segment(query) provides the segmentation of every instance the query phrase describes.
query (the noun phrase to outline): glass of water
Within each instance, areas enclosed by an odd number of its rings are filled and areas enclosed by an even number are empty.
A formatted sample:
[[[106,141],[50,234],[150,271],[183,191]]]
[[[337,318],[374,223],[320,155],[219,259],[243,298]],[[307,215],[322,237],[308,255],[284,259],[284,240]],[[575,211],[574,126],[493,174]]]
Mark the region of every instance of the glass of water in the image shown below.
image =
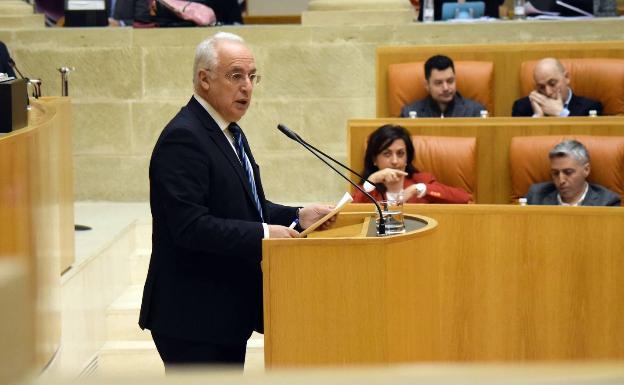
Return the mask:
[[[405,229],[402,194],[398,196],[390,198],[378,202],[381,208],[383,217],[385,221],[385,235],[390,235],[401,234],[405,232]],[[377,233],[379,234],[379,226],[377,226]],[[377,225],[379,224],[379,218],[377,218]]]

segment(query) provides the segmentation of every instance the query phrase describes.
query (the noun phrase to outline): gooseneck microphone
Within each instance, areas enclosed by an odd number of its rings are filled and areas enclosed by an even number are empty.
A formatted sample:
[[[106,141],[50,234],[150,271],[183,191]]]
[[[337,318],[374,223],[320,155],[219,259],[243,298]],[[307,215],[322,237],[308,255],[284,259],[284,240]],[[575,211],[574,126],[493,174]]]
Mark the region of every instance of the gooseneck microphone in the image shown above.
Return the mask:
[[[20,77],[22,79],[29,81],[29,79],[23,76],[21,72],[17,67],[14,61],[10,56],[7,60],[7,61],[10,66]]]
[[[281,124],[278,124],[278,129],[288,136],[292,139],[299,142],[324,156],[340,166],[354,174],[372,185],[376,184],[372,182],[347,166],[332,157],[321,150],[315,147],[306,141],[293,131],[287,127]]]
[[[373,184],[365,178],[342,163],[340,162],[309,144],[293,131],[281,123],[276,126],[286,136],[300,144],[314,155],[349,183],[368,197],[378,210],[379,214],[379,218],[378,235],[385,235],[385,220],[381,208],[374,198],[367,192],[343,174],[321,157],[322,155],[361,178],[361,179]]]

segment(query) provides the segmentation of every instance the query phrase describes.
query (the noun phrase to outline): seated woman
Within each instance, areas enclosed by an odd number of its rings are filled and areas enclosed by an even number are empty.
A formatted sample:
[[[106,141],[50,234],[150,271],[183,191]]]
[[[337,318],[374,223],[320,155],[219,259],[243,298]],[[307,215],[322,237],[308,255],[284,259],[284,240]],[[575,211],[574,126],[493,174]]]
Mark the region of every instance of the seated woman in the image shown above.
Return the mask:
[[[437,182],[434,175],[424,172],[418,172],[412,163],[414,158],[414,148],[408,131],[401,126],[393,125],[384,125],[371,134],[368,140],[364,163],[365,167],[362,175],[376,185],[362,181],[364,189],[368,192],[377,200],[396,198],[402,194],[402,198],[405,203],[468,203],[471,199],[470,195],[463,189],[449,186]],[[354,195],[354,203],[367,203],[371,201],[359,190]]]

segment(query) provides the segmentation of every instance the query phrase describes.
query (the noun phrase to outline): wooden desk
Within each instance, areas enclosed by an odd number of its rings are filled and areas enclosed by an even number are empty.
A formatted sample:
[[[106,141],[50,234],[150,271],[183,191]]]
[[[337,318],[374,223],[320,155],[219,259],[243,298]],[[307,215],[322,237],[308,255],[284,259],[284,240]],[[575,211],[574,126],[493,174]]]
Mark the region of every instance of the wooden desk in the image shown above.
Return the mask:
[[[33,329],[33,314],[24,304],[30,300],[29,283],[25,261],[10,260],[4,257],[0,262],[0,311],[2,315],[0,319],[0,384],[11,384],[23,379],[32,370],[35,359],[35,349]]]
[[[263,268],[265,291],[265,361],[268,368],[406,362],[612,360],[624,358],[624,286],[620,283],[624,270],[624,210],[617,208],[561,207],[494,205],[406,205],[406,212],[436,219],[436,228],[415,235],[390,238],[368,238],[263,240]],[[373,211],[373,205],[350,204],[345,211]]]

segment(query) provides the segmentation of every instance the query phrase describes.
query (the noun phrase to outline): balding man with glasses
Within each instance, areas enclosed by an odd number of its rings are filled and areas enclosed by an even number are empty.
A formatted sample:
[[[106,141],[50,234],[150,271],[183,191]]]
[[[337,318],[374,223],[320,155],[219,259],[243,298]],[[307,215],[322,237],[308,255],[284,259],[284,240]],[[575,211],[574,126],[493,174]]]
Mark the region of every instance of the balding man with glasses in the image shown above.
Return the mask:
[[[150,330],[166,369],[187,364],[225,365],[243,369],[246,343],[253,331],[263,332],[261,241],[265,238],[292,238],[300,236],[298,230],[305,229],[330,211],[330,206],[316,204],[301,208],[284,206],[266,200],[260,179],[259,170],[241,128],[237,124],[249,107],[254,87],[260,80],[252,53],[241,38],[233,34],[220,32],[199,44],[196,50],[193,73],[194,93],[187,105],[172,119],[162,132],[155,146],[150,163],[150,202],[153,219],[152,252],[148,274],[144,289],[139,325]]]

